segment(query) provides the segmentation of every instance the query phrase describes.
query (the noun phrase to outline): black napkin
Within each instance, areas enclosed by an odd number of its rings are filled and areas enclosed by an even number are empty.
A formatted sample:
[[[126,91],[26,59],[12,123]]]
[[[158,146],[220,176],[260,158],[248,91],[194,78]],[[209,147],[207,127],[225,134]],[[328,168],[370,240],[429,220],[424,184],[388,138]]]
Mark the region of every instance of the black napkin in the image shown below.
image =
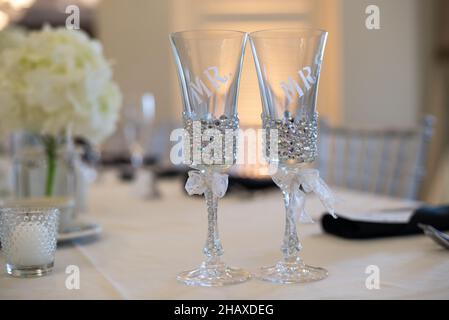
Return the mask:
[[[321,222],[323,228],[325,232],[344,238],[357,239],[365,239],[408,235],[422,233],[422,231],[418,226],[419,223],[430,225],[440,230],[449,230],[449,205],[443,206],[429,206],[421,207],[414,211],[410,219],[407,223],[397,223],[375,222],[360,221],[343,217],[339,217],[338,219],[334,219],[331,215],[327,213],[322,217]]]

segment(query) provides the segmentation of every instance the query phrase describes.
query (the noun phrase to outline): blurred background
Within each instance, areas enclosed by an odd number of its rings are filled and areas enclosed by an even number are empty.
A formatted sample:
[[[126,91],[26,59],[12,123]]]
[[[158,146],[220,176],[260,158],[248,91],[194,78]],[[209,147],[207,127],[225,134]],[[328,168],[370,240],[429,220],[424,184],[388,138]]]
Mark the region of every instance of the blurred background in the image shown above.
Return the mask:
[[[262,29],[275,28],[316,27],[328,30],[329,36],[321,78],[318,108],[323,123],[320,146],[322,157],[317,163],[326,179],[333,184],[433,202],[449,201],[449,9],[449,2],[444,0],[231,0],[224,1],[202,0],[43,0],[1,0],[0,9],[7,3],[15,4],[0,12],[0,29],[13,24],[29,29],[39,29],[45,24],[64,27],[68,15],[65,11],[68,5],[74,4],[80,7],[81,28],[102,42],[107,57],[112,60],[116,79],[124,94],[123,116],[118,130],[101,148],[104,161],[118,162],[130,154],[142,152],[166,171],[171,167],[168,157],[172,144],[169,140],[169,132],[180,125],[182,107],[178,82],[168,40],[169,32],[190,29],[235,29],[249,32]],[[239,100],[239,114],[243,127],[260,127],[261,105],[258,84],[251,49],[246,50]],[[365,22],[369,15],[365,10],[370,5],[376,5],[380,10],[380,29],[368,29]],[[396,179],[407,176],[411,186],[403,195],[396,192],[398,188],[383,180],[384,176]],[[374,158],[372,168],[359,167],[353,163],[357,153],[364,157]],[[261,179],[257,170],[242,168],[236,175],[246,178]],[[144,135],[143,151],[130,148],[137,135]],[[147,123],[141,129],[138,124],[140,105],[144,105]],[[414,147],[404,147],[403,141],[413,137],[417,141]],[[367,140],[358,146],[356,139],[367,136]],[[360,184],[354,175],[362,176]]]

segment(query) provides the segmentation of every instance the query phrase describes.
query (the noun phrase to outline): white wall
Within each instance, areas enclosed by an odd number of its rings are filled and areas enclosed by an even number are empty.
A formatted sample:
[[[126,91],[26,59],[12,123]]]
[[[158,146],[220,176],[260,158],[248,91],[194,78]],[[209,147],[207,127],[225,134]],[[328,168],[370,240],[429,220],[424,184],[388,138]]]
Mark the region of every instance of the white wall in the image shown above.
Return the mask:
[[[423,39],[420,32],[422,20],[420,20],[420,0],[343,0],[342,32],[343,40],[343,68],[343,113],[342,120],[345,125],[378,127],[393,126],[412,126],[417,124],[423,100],[423,80],[421,76],[423,61],[420,49]],[[365,8],[372,3],[380,7],[381,30],[368,30],[365,26]]]
[[[100,3],[96,13],[96,21],[99,38],[103,44],[107,57],[113,61],[114,75],[122,90],[124,97],[123,114],[127,108],[146,92],[150,92],[155,95],[156,103],[156,122],[160,123],[177,118],[178,114],[174,110],[179,111],[181,103],[174,105],[171,96],[171,56],[168,37],[170,16],[169,1],[151,0],[105,0]],[[127,150],[122,128],[122,123],[119,123],[117,131],[103,146],[103,150],[110,152],[120,152]],[[163,146],[168,146],[168,133],[162,132],[163,137],[158,136],[151,140],[151,144],[158,144],[161,137]],[[162,147],[157,147],[158,151],[165,152]]]
[[[170,102],[170,90],[168,89],[170,81],[170,72],[169,67],[172,57],[170,56],[168,35],[170,14],[169,9],[169,1],[151,0],[106,0],[101,2],[97,12],[97,23],[98,35],[104,46],[106,55],[114,61],[114,67],[115,77],[119,83],[125,95],[125,105],[129,96],[140,95],[145,92],[153,92],[156,97],[156,115],[159,119],[171,117],[172,112]]]
[[[423,101],[423,82],[420,76],[424,59],[420,53],[423,42],[420,17],[420,0],[302,0],[262,0],[217,2],[212,0],[106,0],[101,2],[97,17],[99,36],[109,57],[115,60],[115,75],[126,95],[140,94],[144,91],[154,92],[157,100],[157,119],[162,120],[179,118],[181,107],[178,84],[169,46],[168,33],[177,30],[199,28],[234,28],[251,31],[261,28],[287,26],[316,26],[329,29],[329,39],[325,56],[318,105],[321,114],[328,117],[333,122],[345,125],[378,127],[393,126],[412,126],[417,123]],[[252,123],[259,120],[260,101],[256,76],[251,72],[254,68],[250,50],[247,50],[239,105],[243,122]],[[379,5],[381,12],[381,29],[373,31],[365,28],[365,8],[370,4]]]

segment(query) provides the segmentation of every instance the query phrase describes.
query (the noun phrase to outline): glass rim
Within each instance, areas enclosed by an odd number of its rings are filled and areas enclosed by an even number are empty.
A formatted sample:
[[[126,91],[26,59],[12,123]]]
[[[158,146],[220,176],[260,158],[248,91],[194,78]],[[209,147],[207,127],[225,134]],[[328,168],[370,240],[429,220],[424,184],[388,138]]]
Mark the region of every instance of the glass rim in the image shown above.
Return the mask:
[[[205,36],[209,35],[217,34],[217,35],[221,34],[223,35],[228,34],[228,36],[222,36],[221,39],[229,39],[241,37],[244,38],[249,33],[247,32],[238,30],[226,29],[194,29],[190,30],[186,30],[178,31],[170,33],[170,37],[173,38],[195,39],[205,38],[201,36]]]
[[[49,215],[58,214],[60,213],[60,209],[56,207],[0,207],[0,212],[3,216],[3,214],[8,214],[17,216],[38,215]]]
[[[268,33],[276,33],[279,35],[285,35],[282,38],[291,38],[286,35],[292,34],[290,35],[295,35],[307,38],[323,36],[329,33],[324,29],[308,27],[303,28],[278,28],[266,29],[254,31],[249,33],[250,38],[255,39],[259,38],[262,39],[266,39],[281,38],[277,36],[267,36]]]
[[[26,209],[35,208],[48,209],[55,208],[59,209],[72,208],[75,204],[74,200],[70,198],[60,197],[37,197],[33,198],[28,198],[16,199],[14,198],[10,199],[6,199],[0,202],[0,210],[8,208],[28,208]]]

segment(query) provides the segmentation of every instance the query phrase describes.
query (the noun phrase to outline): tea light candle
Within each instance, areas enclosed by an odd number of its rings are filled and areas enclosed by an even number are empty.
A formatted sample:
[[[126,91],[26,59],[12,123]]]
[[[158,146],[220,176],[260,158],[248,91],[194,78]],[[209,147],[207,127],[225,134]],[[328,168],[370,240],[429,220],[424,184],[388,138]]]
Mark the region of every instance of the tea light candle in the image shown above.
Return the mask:
[[[29,207],[13,207],[0,208],[0,239],[2,243],[2,249],[5,260],[6,272],[15,277],[38,277],[46,275],[52,271],[54,259],[54,254],[56,250],[56,240],[58,224],[59,211],[57,208]]]
[[[21,224],[15,227],[12,231],[12,236],[9,245],[13,247],[9,251],[9,255],[8,259],[11,264],[19,266],[34,266],[50,264],[53,260],[53,254],[52,249],[48,247],[52,242],[51,236],[54,236],[48,226],[37,223],[25,224]]]

